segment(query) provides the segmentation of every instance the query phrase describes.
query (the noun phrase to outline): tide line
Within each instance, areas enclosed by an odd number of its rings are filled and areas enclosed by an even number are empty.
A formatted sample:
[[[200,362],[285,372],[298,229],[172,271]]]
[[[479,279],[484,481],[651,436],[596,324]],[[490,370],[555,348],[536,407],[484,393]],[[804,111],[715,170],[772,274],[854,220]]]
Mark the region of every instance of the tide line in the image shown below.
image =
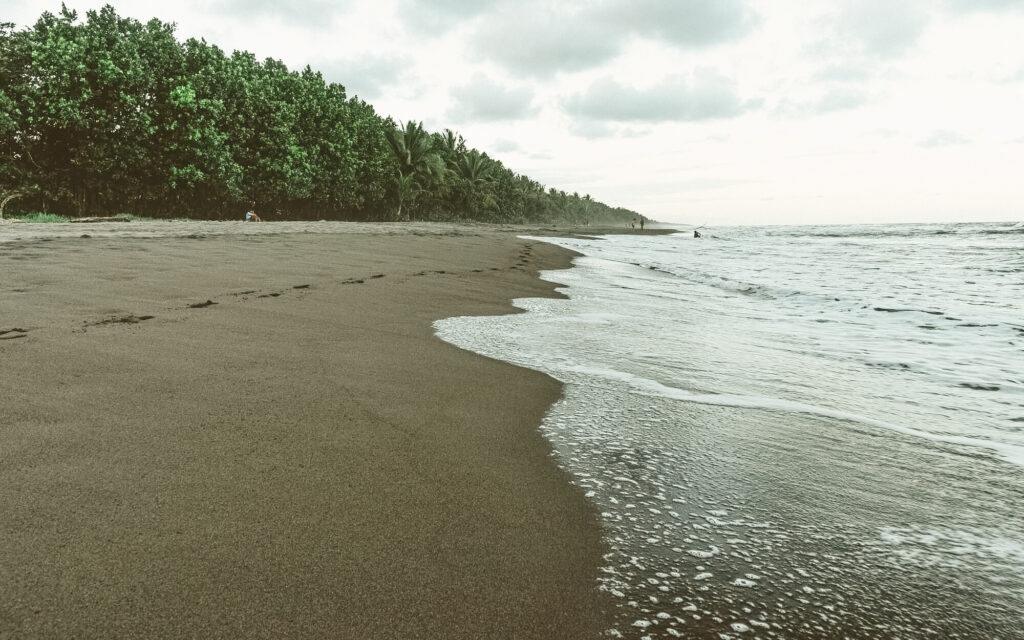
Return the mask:
[[[760,410],[788,412],[832,418],[841,421],[858,423],[936,442],[990,451],[1005,461],[1024,468],[1024,443],[999,442],[975,437],[933,433],[831,408],[777,398],[767,398],[729,394],[697,393],[665,385],[656,381],[613,369],[572,365],[562,368],[564,372],[581,374],[624,383],[639,393],[701,404]]]

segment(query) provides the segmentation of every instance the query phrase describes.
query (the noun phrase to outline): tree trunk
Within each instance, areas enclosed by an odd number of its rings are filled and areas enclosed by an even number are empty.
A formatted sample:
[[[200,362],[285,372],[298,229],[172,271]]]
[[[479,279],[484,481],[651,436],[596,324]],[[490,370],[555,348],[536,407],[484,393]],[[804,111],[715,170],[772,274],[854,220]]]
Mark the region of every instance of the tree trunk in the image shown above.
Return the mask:
[[[0,202],[0,220],[3,220],[3,212],[6,205],[12,200],[22,197],[24,194],[16,191],[9,194]]]

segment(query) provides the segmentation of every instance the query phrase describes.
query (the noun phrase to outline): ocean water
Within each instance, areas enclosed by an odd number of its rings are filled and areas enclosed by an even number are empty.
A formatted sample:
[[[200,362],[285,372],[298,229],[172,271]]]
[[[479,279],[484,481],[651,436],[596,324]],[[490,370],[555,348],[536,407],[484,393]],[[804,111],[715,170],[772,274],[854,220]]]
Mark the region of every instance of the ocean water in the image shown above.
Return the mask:
[[[435,324],[440,337],[472,351],[546,372],[565,383],[564,397],[551,409],[542,427],[560,461],[599,509],[610,548],[599,587],[611,593],[618,607],[609,638],[1024,638],[1024,224],[988,224],[705,228],[704,237],[620,235],[591,239],[543,239],[582,253],[570,270],[546,272],[543,277],[561,284],[568,299],[523,299],[516,302],[526,313],[505,316],[451,318]]]

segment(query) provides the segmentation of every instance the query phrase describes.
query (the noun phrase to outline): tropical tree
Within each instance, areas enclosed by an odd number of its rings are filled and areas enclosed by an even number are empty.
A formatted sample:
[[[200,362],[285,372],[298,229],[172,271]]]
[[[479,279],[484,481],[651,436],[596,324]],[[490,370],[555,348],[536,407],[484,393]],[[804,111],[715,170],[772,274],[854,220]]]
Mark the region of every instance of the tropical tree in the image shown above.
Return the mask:
[[[467,217],[477,219],[488,219],[494,216],[498,207],[498,201],[495,195],[494,181],[496,170],[501,165],[476,149],[472,149],[461,154],[454,165],[455,184],[452,188],[455,203]]]
[[[405,125],[401,125],[388,131],[387,141],[397,164],[397,178],[395,182],[398,191],[399,211],[405,204],[411,204],[418,193],[425,192],[436,196],[443,184],[447,171],[443,157],[434,149],[435,139],[424,130],[421,122],[408,121]],[[430,208],[437,209],[436,203]]]
[[[14,32],[12,23],[0,23],[0,196],[6,204],[24,188],[37,183],[39,178],[27,156],[25,133],[25,117],[34,103],[32,96],[33,91],[27,81],[27,70],[31,64],[31,54],[27,32]],[[0,206],[1,219],[3,205]]]
[[[449,169],[455,169],[459,159],[466,151],[465,138],[448,128],[439,133],[433,134],[434,144],[434,149],[442,158]]]
[[[468,181],[474,185],[480,185],[491,176],[494,166],[494,162],[488,157],[486,153],[482,153],[475,149],[473,149],[463,154],[459,158],[455,168],[459,176]]]
[[[404,175],[398,174],[395,179],[396,191],[398,206],[395,216],[396,220],[402,220],[402,209],[405,204],[411,200],[421,187],[416,183],[414,174]]]
[[[421,123],[410,121],[390,131],[388,137],[390,147],[398,163],[399,173],[404,176],[415,175],[422,185],[426,185],[443,180],[446,170],[443,160],[440,155],[434,149],[433,138],[425,132]]]
[[[444,219],[465,217],[486,221],[625,220],[638,215],[547,187],[518,174],[478,149],[468,149],[463,137],[451,129],[429,134],[417,120],[398,124],[358,98],[349,99],[342,84],[328,83],[312,68],[292,72],[282,62],[239,51],[229,55],[202,40],[177,41],[172,24],[123,18],[109,5],[86,13],[83,22],[75,11],[44,12],[32,27],[19,30],[11,23],[0,23],[0,208],[80,215],[127,212],[150,216],[185,215],[213,218],[238,215],[242,204],[253,200],[282,217]]]

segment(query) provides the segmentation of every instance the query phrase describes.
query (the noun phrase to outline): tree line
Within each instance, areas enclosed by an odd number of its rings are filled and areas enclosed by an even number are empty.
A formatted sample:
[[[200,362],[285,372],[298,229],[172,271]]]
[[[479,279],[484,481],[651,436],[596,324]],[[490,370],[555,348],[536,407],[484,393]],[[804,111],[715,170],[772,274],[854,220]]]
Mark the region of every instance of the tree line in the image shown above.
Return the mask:
[[[32,27],[18,30],[11,23],[0,23],[0,201],[8,201],[8,212],[29,211],[77,216],[127,214],[146,217],[236,218],[254,201],[260,214],[271,219],[420,220],[472,220],[499,222],[625,223],[639,214],[542,185],[467,144],[462,136],[450,129],[430,133],[418,122],[397,123],[309,68],[292,72],[282,62],[239,51],[229,54],[201,39],[176,40],[173,24],[123,18],[109,5],[80,19],[64,6],[59,14],[45,12]]]

